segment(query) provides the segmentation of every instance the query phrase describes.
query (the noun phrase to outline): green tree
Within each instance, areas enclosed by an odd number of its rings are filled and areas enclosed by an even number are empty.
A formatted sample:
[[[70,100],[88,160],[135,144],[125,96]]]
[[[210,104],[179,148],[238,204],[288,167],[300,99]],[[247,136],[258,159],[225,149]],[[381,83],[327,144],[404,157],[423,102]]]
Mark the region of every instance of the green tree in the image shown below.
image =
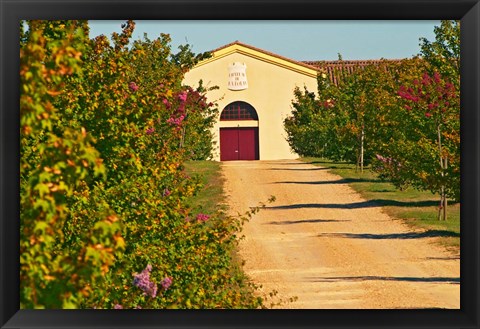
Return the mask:
[[[450,20],[442,20],[440,26],[434,26],[435,41],[430,41],[425,38],[421,38],[420,41],[421,51],[419,55],[428,62],[431,66],[428,74],[432,75],[436,72],[449,81],[454,84],[456,89],[459,89],[460,81],[460,21]]]
[[[421,81],[415,79],[410,86],[401,86],[399,93],[405,103],[405,110],[409,112],[409,116],[415,117],[415,134],[410,137],[412,141],[416,140],[416,146],[396,161],[410,163],[410,175],[414,176],[413,185],[419,188],[427,189],[440,194],[440,202],[438,218],[446,219],[447,197],[459,200],[460,192],[460,107],[459,91],[455,89],[454,84],[444,78],[437,72],[431,76],[425,72]]]
[[[69,308],[77,306],[80,300],[90,293],[89,284],[101,279],[113,261],[114,253],[123,248],[114,241],[120,230],[118,223],[111,222],[109,209],[94,208],[96,221],[76,237],[84,242],[65,251],[62,247],[69,238],[63,230],[67,223],[70,211],[69,207],[76,194],[88,195],[92,189],[87,183],[100,178],[106,173],[100,155],[94,147],[95,141],[86,131],[84,127],[68,125],[59,130],[58,124],[62,119],[63,109],[56,105],[56,100],[64,94],[65,80],[75,76],[81,76],[81,57],[87,42],[86,23],[79,21],[28,21],[28,31],[21,35],[20,68],[21,87],[20,104],[21,145],[20,176],[21,206],[20,229],[20,298],[22,308]]]
[[[398,106],[393,108],[397,114],[397,121],[402,127],[394,138],[390,138],[389,146],[379,151],[380,170],[383,176],[387,177],[399,186],[412,185],[419,189],[429,190],[440,195],[438,218],[446,220],[447,197],[458,201],[460,196],[460,123],[459,119],[460,107],[460,74],[459,70],[460,58],[460,23],[456,21],[442,21],[440,26],[434,28],[435,41],[431,42],[422,37],[421,42],[421,58],[413,66],[405,63],[398,68]]]
[[[186,206],[186,199],[194,195],[201,186],[198,179],[191,178],[183,171],[183,162],[195,156],[207,158],[209,151],[201,143],[211,144],[210,135],[197,131],[210,127],[216,109],[204,96],[201,85],[197,91],[181,84],[184,72],[200,58],[182,49],[178,58],[171,53],[168,35],[161,35],[159,39],[129,42],[136,23],[128,20],[122,27],[122,32],[112,34],[113,45],[104,35],[89,40],[87,21],[31,21],[20,36],[21,54],[21,271],[21,308],[28,308],[255,308],[261,306],[261,299],[250,294],[254,287],[237,271],[232,271],[232,253],[237,241],[236,236],[241,228],[242,218],[226,218],[218,214],[195,214]]]
[[[339,110],[343,112],[346,119],[343,124],[337,127],[338,136],[340,136],[342,144],[348,145],[351,150],[348,160],[356,163],[356,166],[363,172],[365,158],[369,158],[371,151],[368,144],[368,138],[372,119],[376,110],[377,88],[380,84],[378,80],[379,78],[380,67],[371,65],[365,68],[357,69],[355,73],[344,77],[338,85],[339,95],[336,103]]]
[[[320,74],[318,80],[317,97],[314,92],[311,92],[305,88],[302,92],[298,87],[294,91],[295,100],[292,103],[293,108],[292,115],[284,120],[284,127],[287,133],[287,140],[291,148],[297,153],[302,156],[318,156],[338,160],[343,160],[351,154],[351,149],[350,145],[343,143],[338,133],[338,127],[343,126],[347,119],[344,112],[340,111],[337,105],[337,100],[339,93],[339,89],[331,83],[325,74]]]
[[[298,87],[294,91],[295,99],[292,104],[293,108],[292,112],[292,116],[288,117],[284,120],[284,126],[287,133],[287,140],[291,148],[298,154],[302,156],[324,156],[325,146],[327,140],[326,129],[327,125],[319,125],[320,115],[317,115],[318,109],[316,106],[315,94],[310,92],[306,89],[302,92]]]
[[[460,88],[459,66],[460,62],[460,23],[456,21],[442,21],[440,26],[435,27],[435,42],[421,38],[421,56],[396,62],[383,61],[348,73],[342,68],[334,74],[338,79],[335,86],[325,74],[320,73],[318,81],[318,97],[306,90],[303,95],[299,90],[295,90],[295,96],[293,116],[284,120],[290,146],[301,155],[318,156],[355,162],[362,169],[365,161],[373,161],[373,169],[400,188],[410,185],[418,189],[431,191],[440,195],[439,218],[446,219],[447,197],[459,201],[460,189],[460,136],[459,132]],[[330,144],[334,149],[325,146]]]

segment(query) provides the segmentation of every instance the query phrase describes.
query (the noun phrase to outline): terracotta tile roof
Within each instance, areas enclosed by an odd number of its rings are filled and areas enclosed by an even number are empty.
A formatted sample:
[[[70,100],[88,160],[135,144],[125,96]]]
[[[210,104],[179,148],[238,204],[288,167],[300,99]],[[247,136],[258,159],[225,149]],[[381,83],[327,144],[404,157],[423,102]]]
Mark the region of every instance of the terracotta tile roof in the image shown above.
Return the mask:
[[[268,55],[276,57],[307,68],[315,70],[319,70],[316,66],[308,64],[308,62],[299,61],[288,58],[268,51],[249,45],[248,45],[237,40],[233,42],[220,47],[210,51],[212,53],[229,47],[236,44],[265,54]]]
[[[372,65],[378,65],[392,63],[399,63],[402,59],[379,59],[377,60],[346,60],[324,61],[306,61],[302,62],[317,68],[316,69],[320,72],[325,73],[334,84],[337,86],[342,77],[353,74],[358,70],[366,67]]]

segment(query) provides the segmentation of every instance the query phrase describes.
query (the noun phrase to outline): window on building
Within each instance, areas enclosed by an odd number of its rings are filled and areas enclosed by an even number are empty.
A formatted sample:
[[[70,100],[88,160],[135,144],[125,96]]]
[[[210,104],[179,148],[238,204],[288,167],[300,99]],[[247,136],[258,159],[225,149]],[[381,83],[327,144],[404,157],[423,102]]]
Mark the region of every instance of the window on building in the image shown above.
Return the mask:
[[[221,114],[220,121],[238,120],[258,120],[258,116],[254,108],[250,104],[241,101],[237,101],[229,104],[223,110]]]

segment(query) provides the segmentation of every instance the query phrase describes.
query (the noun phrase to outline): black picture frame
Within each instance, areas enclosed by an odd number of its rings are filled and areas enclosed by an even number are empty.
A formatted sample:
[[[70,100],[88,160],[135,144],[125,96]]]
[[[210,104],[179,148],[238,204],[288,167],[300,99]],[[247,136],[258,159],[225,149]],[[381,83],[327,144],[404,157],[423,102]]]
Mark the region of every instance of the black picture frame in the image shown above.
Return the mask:
[[[170,0],[166,1],[158,0],[0,0],[1,47],[0,68],[1,76],[0,147],[0,208],[1,212],[0,225],[0,328],[222,328],[301,328],[305,327],[326,328],[479,328],[479,250],[480,232],[478,222],[479,182],[480,74],[480,5],[478,0],[326,0]],[[319,19],[461,19],[461,136],[462,140],[461,191],[461,310],[200,310],[196,311],[184,310],[71,310],[19,310],[19,89],[19,20],[25,19],[124,19],[139,19],[300,19],[304,20]]]

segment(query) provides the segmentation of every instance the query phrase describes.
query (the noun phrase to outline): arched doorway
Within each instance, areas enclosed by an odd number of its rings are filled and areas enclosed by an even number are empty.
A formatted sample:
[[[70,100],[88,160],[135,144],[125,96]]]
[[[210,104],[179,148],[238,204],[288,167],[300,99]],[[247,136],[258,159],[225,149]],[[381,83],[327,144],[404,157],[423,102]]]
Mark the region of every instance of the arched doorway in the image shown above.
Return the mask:
[[[245,160],[259,160],[259,145],[258,122],[258,116],[256,110],[248,103],[241,101],[229,103],[223,110],[220,117],[220,121],[230,121],[232,123],[220,128],[220,161]],[[255,125],[249,124],[250,123],[255,123]]]

